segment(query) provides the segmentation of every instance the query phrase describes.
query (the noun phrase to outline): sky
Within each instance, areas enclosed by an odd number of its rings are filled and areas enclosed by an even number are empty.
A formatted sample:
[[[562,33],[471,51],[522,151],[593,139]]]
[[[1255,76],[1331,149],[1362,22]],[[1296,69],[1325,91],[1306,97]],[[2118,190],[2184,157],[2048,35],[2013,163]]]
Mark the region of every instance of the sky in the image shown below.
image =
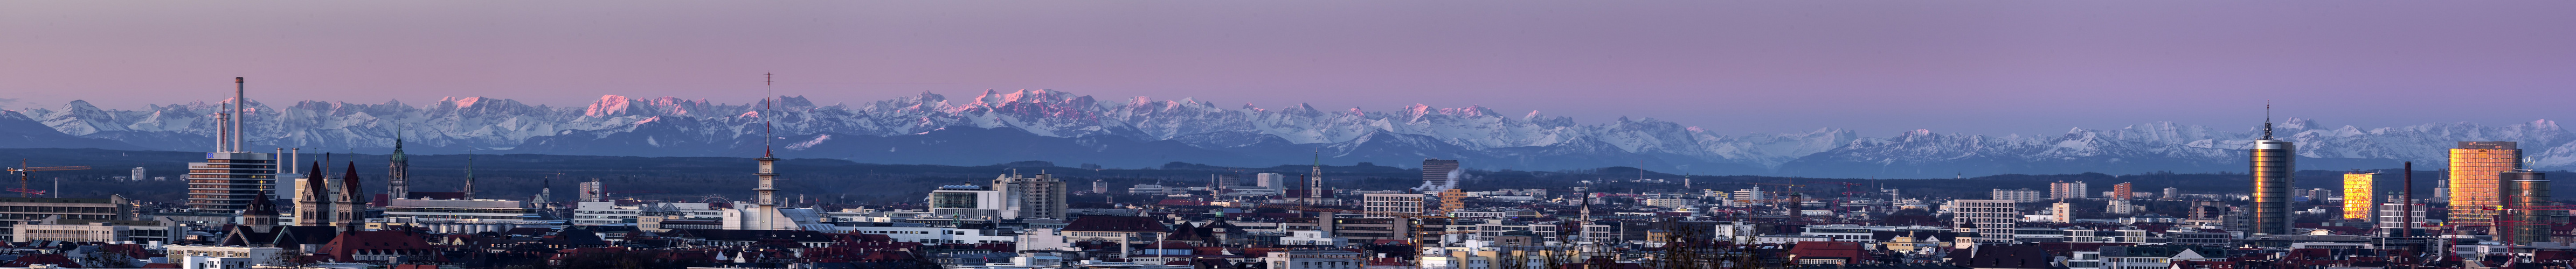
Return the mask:
[[[820,103],[856,103],[931,92],[962,100],[987,90],[1052,89],[1116,100],[1141,96],[1276,108],[1305,103],[1328,109],[1394,110],[1415,103],[1438,107],[1484,106],[1513,116],[1534,110],[1596,124],[1623,116],[1653,118],[1729,133],[1776,133],[1840,127],[1875,136],[1916,129],[1975,134],[2058,134],[2070,128],[2115,128],[2158,120],[2238,129],[2257,125],[2267,99],[2281,114],[2367,128],[2445,122],[2496,124],[2576,119],[2576,26],[2576,1],[1621,1],[1326,1],[285,1],[161,2],[0,1],[0,109],[55,108],[75,99],[114,109],[221,99],[233,77],[249,77],[253,99],[428,103],[447,96],[480,96],[559,106],[587,104],[602,95],[667,96],[745,104],[761,97],[760,73],[778,73],[777,94],[807,96]]]

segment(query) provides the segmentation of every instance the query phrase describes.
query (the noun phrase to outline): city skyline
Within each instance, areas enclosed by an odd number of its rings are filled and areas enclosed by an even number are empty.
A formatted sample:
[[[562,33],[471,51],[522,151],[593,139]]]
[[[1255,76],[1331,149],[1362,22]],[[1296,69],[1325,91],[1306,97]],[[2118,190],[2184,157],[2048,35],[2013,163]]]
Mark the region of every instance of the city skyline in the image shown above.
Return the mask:
[[[26,37],[0,41],[0,46],[45,53],[10,53],[0,109],[55,108],[75,98],[110,108],[216,100],[224,76],[257,79],[255,99],[417,103],[445,96],[480,96],[559,106],[584,104],[602,95],[686,98],[745,104],[761,96],[754,73],[780,73],[779,94],[853,103],[930,92],[964,97],[987,90],[1052,89],[1110,98],[1196,99],[1276,108],[1298,104],[1383,111],[1418,103],[1436,107],[1482,106],[1569,116],[1586,123],[1647,116],[1729,133],[1774,133],[1836,128],[1881,134],[1916,129],[1987,135],[2060,133],[2068,127],[2107,128],[2153,120],[2217,126],[2248,124],[2264,99],[2276,100],[2285,115],[2305,115],[2357,126],[2400,126],[2432,122],[2473,122],[2492,125],[2573,117],[2550,101],[2575,97],[2576,55],[2576,19],[2555,14],[2559,2],[2429,3],[2180,3],[1649,3],[1615,6],[1523,2],[1464,7],[1427,3],[1206,3],[1151,5],[936,3],[670,3],[655,5],[524,4],[503,10],[470,3],[334,4],[255,3],[150,5],[13,3],[0,13],[0,31]],[[2496,104],[2480,110],[2401,109],[2468,105],[2466,98]]]

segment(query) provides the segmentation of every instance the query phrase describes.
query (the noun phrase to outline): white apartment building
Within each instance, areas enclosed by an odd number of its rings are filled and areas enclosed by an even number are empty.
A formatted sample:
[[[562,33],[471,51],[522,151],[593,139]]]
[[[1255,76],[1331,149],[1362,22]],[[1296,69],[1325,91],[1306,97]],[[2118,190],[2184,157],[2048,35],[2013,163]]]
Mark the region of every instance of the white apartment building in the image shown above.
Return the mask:
[[[1991,196],[1993,200],[2007,200],[2017,202],[2037,202],[2049,200],[2044,192],[2037,190],[2025,189],[2014,190],[1992,189]]]
[[[1995,243],[2008,244],[2014,242],[2013,232],[2017,222],[2022,216],[2017,210],[2017,202],[2012,200],[1954,200],[1946,206],[1953,215],[1956,232],[1979,232],[1978,243]]]

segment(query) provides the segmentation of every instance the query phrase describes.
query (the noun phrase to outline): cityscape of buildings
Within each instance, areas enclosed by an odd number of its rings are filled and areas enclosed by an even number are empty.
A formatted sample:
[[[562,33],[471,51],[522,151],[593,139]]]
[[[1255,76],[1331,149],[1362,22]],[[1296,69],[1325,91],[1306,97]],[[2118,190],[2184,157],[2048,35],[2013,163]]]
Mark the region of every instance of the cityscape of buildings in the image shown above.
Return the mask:
[[[0,239],[12,243],[6,267],[119,268],[586,268],[627,267],[1023,269],[1027,268],[1452,269],[1608,268],[2567,268],[2576,257],[2576,227],[2565,219],[2572,207],[2551,201],[2546,173],[2526,170],[2515,142],[2458,141],[2434,193],[2416,196],[2411,162],[2398,173],[2342,173],[2337,189],[2295,189],[2299,147],[2266,133],[2249,144],[2243,192],[2185,193],[2178,188],[2140,189],[2138,182],[2061,181],[2015,189],[1992,189],[1981,197],[1912,197],[1897,189],[1862,190],[1865,184],[1824,181],[1738,184],[1742,189],[1696,188],[1691,179],[1601,179],[1560,188],[1502,189],[1467,181],[1474,164],[1442,159],[1422,160],[1417,187],[1369,190],[1333,185],[1319,163],[1306,174],[1214,172],[1202,183],[1111,184],[1041,172],[1006,171],[986,181],[946,184],[925,192],[916,205],[826,205],[786,203],[776,157],[764,151],[741,180],[758,195],[746,201],[652,200],[616,195],[601,181],[578,182],[574,200],[551,201],[551,187],[528,199],[476,196],[471,162],[422,166],[462,166],[466,175],[456,191],[418,190],[399,139],[382,171],[289,148],[257,153],[245,148],[236,111],[220,115],[225,129],[203,162],[188,163],[185,207],[145,208],[124,198],[0,197]],[[1683,190],[1595,189],[1599,186],[1648,182],[1680,183]],[[382,175],[389,186],[371,190],[362,179]],[[1074,196],[1103,197],[1106,201],[1073,201]]]

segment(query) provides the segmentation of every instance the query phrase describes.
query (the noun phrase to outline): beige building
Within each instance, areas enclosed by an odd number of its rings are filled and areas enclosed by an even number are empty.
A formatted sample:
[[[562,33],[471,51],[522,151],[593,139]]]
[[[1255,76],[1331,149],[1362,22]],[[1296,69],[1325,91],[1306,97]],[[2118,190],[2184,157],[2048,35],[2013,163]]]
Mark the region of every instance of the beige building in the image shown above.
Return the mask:
[[[48,220],[35,222],[43,224],[20,224],[13,227],[10,242],[27,242],[39,240],[81,242],[128,242],[137,243],[170,242],[175,231],[185,232],[173,222],[153,221],[100,220]]]
[[[39,219],[51,216],[62,216],[62,219],[79,220],[126,220],[131,218],[132,204],[120,196],[112,195],[107,198],[40,198],[14,197],[0,198],[0,219]]]
[[[1426,213],[1425,200],[1427,195],[1408,193],[1374,193],[1363,195],[1363,210],[1372,213],[1394,213],[1420,215]]]

